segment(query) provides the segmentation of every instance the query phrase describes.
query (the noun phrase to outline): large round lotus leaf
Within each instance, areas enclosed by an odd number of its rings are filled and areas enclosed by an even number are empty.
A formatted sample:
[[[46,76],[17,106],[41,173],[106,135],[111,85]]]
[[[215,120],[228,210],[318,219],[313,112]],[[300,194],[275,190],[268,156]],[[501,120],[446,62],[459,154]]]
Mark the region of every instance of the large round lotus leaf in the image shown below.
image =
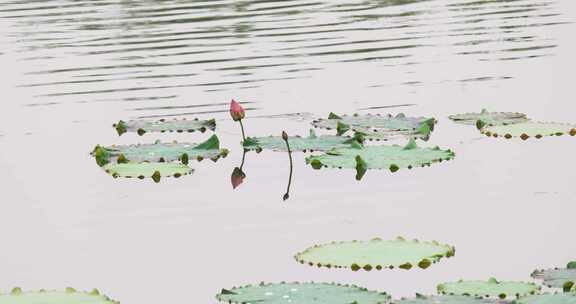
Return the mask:
[[[185,165],[176,163],[124,163],[120,164],[109,164],[104,166],[103,169],[110,174],[115,177],[135,178],[136,177],[142,179],[150,176],[154,181],[158,182],[161,177],[166,177],[170,176],[179,177],[183,175],[191,174],[194,170]]]
[[[481,131],[484,135],[495,137],[503,137],[507,138],[518,137],[525,140],[531,137],[540,138],[546,136],[559,136],[567,134],[574,136],[576,135],[576,125],[550,122],[525,122],[527,123],[522,123],[506,125],[485,127]]]
[[[526,296],[514,301],[513,304],[576,304],[576,294],[570,293],[563,293],[559,294],[545,294]]]
[[[201,160],[207,158],[217,161],[220,157],[225,157],[228,153],[228,149],[220,149],[219,138],[214,135],[204,142],[199,144],[189,143],[162,143],[158,142],[153,144],[144,144],[121,146],[102,147],[97,146],[92,154],[96,157],[98,164],[106,164],[112,161],[121,162],[156,162],[161,161],[168,162],[178,160],[187,165],[189,159],[194,159]]]
[[[461,124],[487,126],[505,125],[519,123],[528,122],[529,120],[526,116],[526,114],[514,112],[489,112],[484,109],[479,113],[470,113],[458,114],[449,116],[449,119]],[[482,123],[478,123],[479,120]]]
[[[287,138],[290,146],[291,151],[311,151],[326,151],[336,147],[349,147],[351,142],[354,141],[361,142],[364,138],[360,135],[356,135],[351,138],[340,136],[327,135],[317,136],[312,129],[309,137],[291,136]],[[287,149],[286,143],[281,136],[271,136],[267,137],[251,137],[247,138],[243,145],[245,149],[259,151],[263,149],[269,149],[275,151],[282,151],[286,153]]]
[[[166,120],[162,119],[157,121],[141,120],[133,120],[126,122],[120,121],[112,126],[117,130],[119,136],[127,132],[135,132],[141,135],[143,135],[148,132],[190,132],[199,131],[204,132],[209,129],[213,131],[216,127],[216,123],[214,119],[206,120],[201,120],[197,119],[191,120],[182,119]]]
[[[35,292],[24,292],[19,288],[14,288],[10,294],[0,294],[0,304],[119,304],[119,302],[110,299],[104,295],[100,295],[98,291],[94,290],[91,292],[80,292],[68,287],[65,291],[45,291],[43,290]]]
[[[576,290],[576,262],[570,262],[566,268],[558,268],[543,270],[538,270],[534,271],[531,275],[533,278],[542,280],[545,285],[549,287],[562,288],[566,291]]]
[[[296,255],[294,259],[303,264],[308,264],[312,266],[335,268],[350,268],[355,271],[362,269],[369,271],[373,269],[380,270],[384,268],[391,268],[398,267],[404,269],[411,269],[414,265],[424,269],[437,262],[443,257],[450,257],[454,255],[455,251],[454,247],[436,242],[422,242],[415,240],[407,240],[400,238],[393,240],[382,240],[377,238],[369,241],[359,241],[335,242],[328,244],[313,246]]]
[[[333,129],[337,130],[338,136],[350,130],[367,134],[367,138],[380,139],[384,140],[394,136],[403,135],[409,135],[420,134],[427,138],[433,130],[436,122],[435,118],[417,117],[407,117],[401,113],[395,116],[390,115],[370,114],[359,115],[355,114],[351,116],[345,115],[339,116],[331,112],[328,119],[315,119],[312,123],[315,127],[327,129]]]
[[[322,166],[336,168],[356,168],[357,172],[357,180],[361,179],[366,170],[371,169],[389,169],[394,172],[401,168],[409,168],[429,165],[436,162],[453,159],[455,155],[451,150],[442,150],[438,148],[418,148],[412,138],[409,143],[404,147],[396,145],[366,146],[359,146],[348,148],[339,148],[333,149],[321,155],[317,155],[306,158],[307,163],[311,164],[313,168],[320,169]]]
[[[383,304],[389,302],[390,296],[382,292],[372,291],[356,286],[321,283],[289,283],[267,284],[263,283],[259,285],[252,285],[224,290],[215,297],[220,301],[230,303],[287,304],[309,304],[313,303],[320,304]]]
[[[417,295],[415,298],[401,299],[402,300],[392,301],[392,304],[499,304],[498,300],[489,299],[478,297],[474,297],[459,295],[447,295],[431,296]]]
[[[532,283],[508,281],[500,282],[493,278],[486,281],[462,281],[439,284],[437,287],[438,292],[442,294],[467,295],[485,297],[497,297],[503,299],[509,297],[516,297],[539,293],[540,287]]]

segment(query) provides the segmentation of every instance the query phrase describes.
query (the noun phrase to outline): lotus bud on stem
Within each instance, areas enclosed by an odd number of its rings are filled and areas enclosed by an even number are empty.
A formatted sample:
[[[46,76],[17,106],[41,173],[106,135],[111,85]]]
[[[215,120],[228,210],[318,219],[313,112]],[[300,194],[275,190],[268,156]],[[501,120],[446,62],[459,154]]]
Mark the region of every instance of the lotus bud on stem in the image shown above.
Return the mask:
[[[234,121],[238,121],[241,127],[242,134],[243,140],[244,141],[246,140],[245,133],[243,125],[242,120],[245,116],[245,112],[244,108],[235,100],[233,99],[231,100],[230,109],[230,114],[232,118]]]

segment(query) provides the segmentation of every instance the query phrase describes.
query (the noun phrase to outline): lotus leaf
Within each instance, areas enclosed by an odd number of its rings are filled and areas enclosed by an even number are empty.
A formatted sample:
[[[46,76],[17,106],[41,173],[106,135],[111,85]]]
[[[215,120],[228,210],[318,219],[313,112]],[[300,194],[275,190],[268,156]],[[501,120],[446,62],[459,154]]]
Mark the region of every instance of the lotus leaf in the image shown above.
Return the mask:
[[[455,253],[455,248],[449,245],[441,244],[437,242],[423,242],[416,240],[406,240],[403,238],[398,238],[394,240],[384,240],[377,238],[369,241],[358,241],[334,242],[327,244],[313,246],[300,253],[296,254],[295,258],[298,262],[312,266],[332,268],[349,268],[355,271],[362,269],[368,271],[373,269],[380,270],[384,268],[399,268],[408,270],[415,266],[425,269],[432,264],[437,262],[444,257],[452,257]]]
[[[193,119],[193,120],[180,119],[168,120],[162,119],[157,121],[143,120],[133,120],[126,122],[122,121],[122,120],[112,126],[117,130],[119,136],[127,132],[135,132],[141,135],[143,135],[148,132],[192,132],[196,131],[205,132],[206,130],[210,130],[214,131],[216,127],[216,123],[214,119],[206,120]]]
[[[499,282],[495,278],[491,278],[486,281],[462,281],[439,284],[437,287],[438,292],[442,294],[459,295],[467,295],[485,297],[490,297],[504,299],[513,296],[519,297],[539,293],[540,287],[532,283],[508,281]]]
[[[0,294],[0,304],[119,304],[119,302],[110,299],[106,296],[101,294],[95,289],[90,292],[77,291],[72,288],[68,288],[64,291],[48,291],[44,290],[36,291],[23,291],[19,288],[14,288],[9,294]]]
[[[500,304],[497,300],[466,296],[458,295],[448,295],[430,296],[426,296],[417,294],[415,298],[402,299],[397,301],[392,301],[392,304]]]
[[[528,122],[529,120],[526,116],[526,114],[514,112],[488,112],[485,108],[479,113],[470,113],[458,114],[449,116],[449,118],[457,123],[469,125],[476,125],[480,129],[485,126],[507,125],[511,124]]]
[[[179,177],[183,175],[191,174],[194,170],[185,165],[176,163],[148,163],[132,163],[112,164],[108,164],[103,167],[103,169],[114,177],[137,178],[143,179],[150,176],[155,182],[159,182],[161,177],[166,177],[170,176]]]
[[[296,304],[349,304],[353,303],[360,304],[384,304],[389,302],[390,298],[388,294],[382,292],[372,291],[353,285],[346,285],[323,283],[280,283],[272,284],[262,283],[258,285],[251,285],[233,288],[229,290],[223,289],[216,297],[219,301],[234,304],[254,303],[265,304],[283,304],[287,303]]]
[[[576,125],[550,122],[527,122],[523,123],[486,127],[481,130],[482,133],[488,136],[509,138],[518,137],[525,140],[531,137],[540,138],[546,136],[560,136],[566,134],[573,136],[576,136]]]
[[[313,130],[310,130],[310,134],[308,137],[292,136],[288,137],[290,147],[292,151],[300,151],[304,152],[309,151],[326,151],[336,147],[349,147],[352,141],[362,142],[363,140],[362,134],[358,133],[351,138],[340,136],[327,135],[317,136]],[[249,150],[261,151],[263,149],[270,149],[274,151],[278,151],[287,152],[287,147],[283,138],[279,136],[270,136],[268,137],[250,137],[243,143],[244,149]]]
[[[576,304],[576,294],[569,293],[551,294],[546,294],[534,295],[523,297],[515,301],[511,304]]]
[[[566,268],[558,268],[543,270],[538,270],[534,271],[531,275],[533,278],[542,280],[545,285],[549,287],[562,288],[566,291],[576,290],[576,262],[569,262]]]

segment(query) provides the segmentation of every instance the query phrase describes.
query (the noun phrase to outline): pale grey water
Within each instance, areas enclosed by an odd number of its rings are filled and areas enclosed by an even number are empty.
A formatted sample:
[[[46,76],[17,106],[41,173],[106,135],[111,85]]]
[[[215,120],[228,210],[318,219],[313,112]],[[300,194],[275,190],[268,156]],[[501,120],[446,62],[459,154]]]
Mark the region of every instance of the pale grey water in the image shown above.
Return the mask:
[[[396,297],[433,292],[436,284],[446,280],[488,278],[527,280],[533,268],[559,266],[576,257],[575,229],[574,138],[562,137],[523,142],[483,138],[472,128],[456,125],[446,119],[447,114],[484,109],[521,111],[538,120],[574,122],[573,84],[576,2],[565,0],[527,0],[505,1],[450,0],[226,1],[52,1],[3,1],[0,5],[0,57],[3,99],[0,109],[0,261],[0,291],[19,285],[25,289],[74,287],[84,289],[95,287],[124,303],[216,303],[212,296],[222,288],[263,281],[331,281],[354,283],[389,292]],[[282,203],[288,175],[288,159],[286,154],[267,152],[247,155],[245,184],[233,192],[229,175],[241,160],[239,127],[227,117],[228,102],[232,97],[247,102],[249,118],[301,112],[323,117],[329,112],[400,112],[438,117],[439,123],[429,144],[453,149],[458,154],[454,161],[418,170],[368,172],[362,182],[356,182],[352,171],[315,171],[304,165],[304,155],[297,152],[291,199]],[[88,153],[96,144],[153,142],[156,138],[201,141],[209,134],[146,135],[142,138],[130,133],[119,138],[110,125],[119,119],[170,116],[217,118],[219,138],[232,155],[216,163],[194,163],[195,175],[156,184],[149,180],[115,180],[100,170]],[[456,245],[457,255],[426,270],[366,272],[320,270],[295,263],[291,255],[310,245],[333,240],[391,238],[399,235],[440,241]],[[248,134],[307,134],[308,121],[280,118],[246,119]],[[368,110],[362,109],[397,104],[415,104],[399,108]]]

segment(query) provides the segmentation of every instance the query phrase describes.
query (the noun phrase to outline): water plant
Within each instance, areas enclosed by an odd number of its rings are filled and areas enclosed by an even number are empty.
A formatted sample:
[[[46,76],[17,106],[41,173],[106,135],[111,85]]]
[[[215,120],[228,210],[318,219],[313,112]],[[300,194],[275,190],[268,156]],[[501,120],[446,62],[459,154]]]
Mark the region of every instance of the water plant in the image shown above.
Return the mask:
[[[389,302],[390,296],[384,292],[373,291],[353,285],[344,285],[332,283],[298,283],[300,282],[286,283],[261,283],[257,285],[249,285],[227,289],[223,289],[216,297],[219,301],[232,304],[256,303],[263,304],[282,304],[286,303],[299,304],[353,304],[385,304]]]
[[[491,137],[503,137],[508,139],[513,138],[519,138],[526,140],[532,137],[537,139],[546,136],[558,136],[567,135],[576,136],[576,125],[571,124],[548,122],[526,122],[522,123],[494,126],[490,126],[482,128],[481,131],[484,135]]]
[[[399,300],[393,300],[390,304],[496,304],[501,303],[497,300],[479,297],[475,297],[459,295],[426,295],[416,294],[416,297],[412,298],[403,298]]]
[[[111,162],[123,163],[132,162],[138,163],[143,162],[170,162],[178,160],[187,165],[190,159],[194,159],[198,160],[209,159],[216,161],[221,157],[226,157],[229,152],[227,149],[220,149],[220,143],[217,135],[213,135],[208,139],[201,143],[179,143],[175,142],[169,143],[165,143],[157,142],[153,144],[142,144],[132,145],[103,147],[98,145],[91,154],[96,158],[96,163],[102,166]]]
[[[512,304],[576,304],[576,293],[544,293],[546,294],[532,295],[523,297],[513,301]]]
[[[185,132],[192,132],[199,131],[203,133],[207,130],[211,130],[214,131],[216,127],[216,123],[214,119],[206,120],[200,120],[196,118],[192,120],[182,119],[177,119],[169,120],[161,119],[156,121],[144,120],[132,120],[125,122],[121,120],[113,126],[120,136],[127,132],[135,132],[141,136],[149,132],[176,132],[180,133]]]
[[[246,177],[246,175],[243,170],[243,165],[244,167],[247,152],[245,149],[243,152],[241,163],[239,167],[235,167],[231,175],[231,182],[233,189],[235,189],[241,185]]]
[[[540,287],[533,283],[510,281],[499,281],[494,278],[491,278],[486,281],[475,280],[471,281],[466,281],[462,280],[455,282],[442,283],[437,286],[438,293],[452,295],[464,295],[482,297],[487,297],[504,299],[508,297],[519,297],[539,293]]]
[[[283,201],[285,201],[289,198],[289,194],[292,180],[293,172],[293,164],[292,153],[291,148],[289,142],[289,138],[288,134],[284,131],[283,131],[281,137],[282,135],[282,138],[285,142],[287,151],[289,158],[290,171],[289,172],[289,178],[286,192],[283,196]]]
[[[143,179],[148,177],[153,179],[155,182],[159,182],[162,177],[168,177],[172,176],[176,178],[193,173],[194,169],[191,168],[183,164],[173,163],[149,163],[145,162],[143,163],[125,163],[113,164],[111,163],[103,166],[103,169],[114,177],[135,178]]]
[[[331,268],[348,268],[354,271],[362,269],[366,271],[377,270],[398,268],[408,270],[416,266],[420,268],[425,269],[445,257],[447,258],[455,255],[455,248],[449,245],[441,244],[435,241],[427,242],[415,240],[408,240],[401,237],[393,240],[384,240],[377,238],[367,241],[356,241],[334,242],[327,244],[313,246],[295,255],[295,259],[302,264],[306,264],[313,266]]]
[[[229,111],[231,116],[234,121],[238,121],[240,125],[242,134],[243,141],[246,141],[245,131],[243,125],[242,120],[244,119],[245,115],[245,111],[241,105],[236,101],[232,98],[230,105],[230,109]]]
[[[308,137],[294,136],[287,137],[289,138],[291,151],[311,152],[318,151],[326,151],[336,147],[340,147],[342,148],[349,147],[352,142],[362,143],[364,139],[363,133],[356,132],[353,137],[350,138],[341,136],[325,135],[317,136],[312,128]],[[269,149],[275,151],[288,152],[285,140],[280,136],[269,136],[267,137],[249,137],[242,143],[245,150],[260,152],[264,149]]]
[[[120,302],[115,301],[104,295],[101,295],[97,289],[93,289],[91,292],[77,291],[73,288],[68,287],[63,291],[50,290],[28,291],[24,291],[20,288],[16,287],[9,293],[4,294],[0,293],[0,304],[79,304],[119,304]]]
[[[479,113],[467,113],[451,115],[448,118],[457,123],[468,125],[476,125],[479,130],[486,126],[492,126],[513,124],[526,122],[530,121],[524,113],[512,112],[490,112],[484,109]]]
[[[337,115],[331,112],[327,119],[317,119],[312,122],[313,127],[328,129],[329,130],[334,129],[337,131],[337,135],[341,135],[350,130],[365,133],[367,139],[372,139],[385,140],[399,135],[404,136],[417,137],[427,139],[434,128],[436,121],[434,118],[420,117],[408,117],[404,114],[400,113],[395,116],[390,115],[370,114]]]
[[[565,268],[557,268],[542,270],[537,270],[532,273],[531,276],[536,279],[543,280],[543,284],[549,287],[558,288],[562,288],[566,292],[572,291],[576,291],[576,261],[571,261],[573,262],[569,262]]]
[[[429,166],[433,163],[453,159],[456,155],[450,150],[442,150],[438,147],[432,148],[421,148],[416,145],[414,139],[410,139],[407,145],[403,146],[395,145],[368,146],[356,145],[352,144],[350,148],[335,148],[321,155],[316,155],[306,158],[306,162],[310,164],[314,169],[321,169],[322,167],[341,168],[352,168],[357,170],[356,179],[360,181],[368,169],[388,169],[392,172],[396,172],[401,168],[408,168]]]

